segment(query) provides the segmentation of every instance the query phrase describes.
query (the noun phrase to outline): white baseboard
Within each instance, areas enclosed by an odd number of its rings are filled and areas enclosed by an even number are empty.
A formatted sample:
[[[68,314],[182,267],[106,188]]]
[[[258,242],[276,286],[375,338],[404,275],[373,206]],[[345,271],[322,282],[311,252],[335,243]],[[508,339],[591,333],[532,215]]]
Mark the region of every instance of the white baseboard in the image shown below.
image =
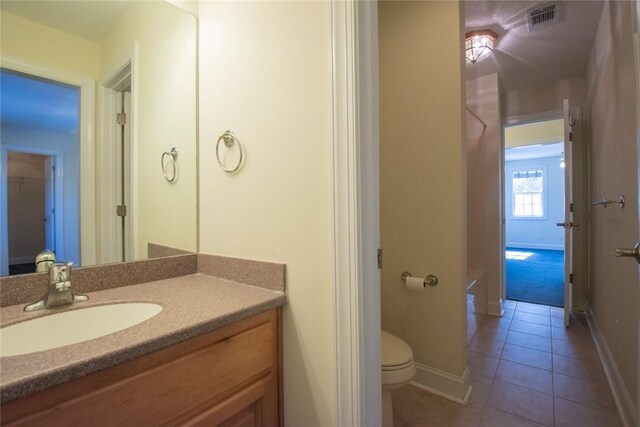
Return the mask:
[[[495,316],[503,316],[504,312],[503,305],[504,300],[500,299],[501,300],[495,301],[489,300],[487,303],[487,314]]]
[[[607,378],[620,416],[625,427],[635,427],[638,414],[636,410],[635,405],[627,389],[623,379],[618,369],[613,356],[610,351],[603,333],[591,308],[589,308],[586,316],[588,324],[595,342],[598,353],[603,364],[604,370]]]
[[[410,383],[413,386],[461,404],[466,405],[471,395],[473,388],[470,384],[470,372],[468,366],[461,377],[418,363],[416,363],[416,374],[414,378]]]
[[[35,257],[33,256],[28,256],[26,257],[19,257],[9,258],[9,265],[35,263]]]
[[[564,251],[565,247],[564,245],[544,244],[519,243],[518,243],[508,242],[504,245],[508,248],[529,249],[552,250],[559,250]]]

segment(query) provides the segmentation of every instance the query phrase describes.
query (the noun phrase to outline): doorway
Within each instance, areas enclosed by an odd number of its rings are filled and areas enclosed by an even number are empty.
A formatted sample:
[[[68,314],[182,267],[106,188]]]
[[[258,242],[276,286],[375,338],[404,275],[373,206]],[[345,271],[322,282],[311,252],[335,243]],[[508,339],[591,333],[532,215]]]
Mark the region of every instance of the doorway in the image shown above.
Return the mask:
[[[505,178],[504,183],[505,205],[505,249],[506,293],[507,299],[537,304],[564,307],[564,286],[565,242],[564,229],[556,225],[564,222],[565,190],[564,123],[562,118],[505,127]]]
[[[34,255],[46,248],[55,250],[54,197],[55,193],[54,184],[53,157],[29,153],[9,152],[7,158],[7,165],[8,229],[8,241],[9,275],[35,273]]]

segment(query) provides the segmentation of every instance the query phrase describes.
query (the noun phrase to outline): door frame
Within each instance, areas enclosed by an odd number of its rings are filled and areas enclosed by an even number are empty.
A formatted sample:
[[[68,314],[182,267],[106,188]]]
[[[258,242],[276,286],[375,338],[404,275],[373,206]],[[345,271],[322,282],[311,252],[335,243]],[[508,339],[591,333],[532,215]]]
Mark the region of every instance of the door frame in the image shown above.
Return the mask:
[[[503,122],[502,128],[503,134],[503,152],[504,148],[504,128],[512,126],[533,123],[550,120],[565,119],[565,101],[569,115],[574,121],[574,125],[569,130],[565,122],[565,138],[566,142],[570,131],[574,135],[571,152],[567,153],[565,142],[565,160],[568,166],[565,170],[565,178],[568,170],[573,181],[573,202],[579,209],[572,215],[566,207],[565,221],[569,216],[577,219],[580,224],[578,237],[584,241],[578,257],[574,248],[572,272],[577,279],[573,285],[565,285],[564,293],[565,297],[565,321],[568,327],[568,310],[579,311],[585,311],[587,303],[585,297],[588,287],[588,266],[585,257],[589,246],[588,235],[588,202],[588,186],[589,160],[588,146],[585,141],[583,126],[584,122],[582,106],[578,104],[573,104],[571,99],[565,99],[558,109],[508,117]],[[502,213],[506,214],[505,198],[506,176],[503,175],[503,184]],[[504,262],[502,276],[504,280],[503,292],[506,298],[506,262]],[[504,227],[503,247],[506,244],[506,220]],[[505,174],[505,161],[503,156],[502,174]],[[565,233],[565,239],[568,239],[568,233]],[[565,255],[569,254],[565,247]],[[568,207],[570,201],[565,201]],[[565,194],[569,191],[565,187]],[[565,259],[565,268],[568,263]]]
[[[29,154],[37,154],[52,157],[55,168],[54,182],[55,192],[54,201],[55,217],[55,236],[56,248],[50,248],[56,252],[56,256],[60,259],[65,259],[64,221],[63,194],[64,190],[63,179],[63,165],[64,155],[61,150],[45,149],[34,147],[24,147],[19,145],[9,144],[2,144],[0,147],[0,165],[7,165],[7,167],[0,166],[0,229],[4,230],[8,230],[8,152],[15,152]],[[8,233],[2,233],[2,237],[0,240],[0,276],[5,276],[9,274],[9,256]]]
[[[636,87],[636,119],[637,137],[636,141],[637,145],[637,161],[639,166],[638,173],[638,197],[640,197],[640,0],[633,0],[632,7],[633,16],[632,21],[634,41],[635,63]],[[637,363],[636,372],[637,370],[636,387],[636,426],[640,427],[640,356]],[[638,354],[640,355],[640,310],[638,310],[637,328],[638,340]],[[638,221],[640,222],[640,208]],[[638,304],[640,307],[640,295]]]
[[[44,162],[45,167],[44,184],[44,194],[45,198],[44,202],[45,210],[45,248],[56,248],[57,245],[55,232],[57,228],[55,224],[56,216],[56,202],[55,198],[56,192],[56,184],[57,180],[55,174],[58,169],[55,163],[55,157],[47,156]]]
[[[72,73],[67,71],[2,55],[0,59],[0,67],[26,74],[78,87],[80,91],[80,111],[79,144],[80,174],[79,191],[80,199],[78,204],[80,221],[79,238],[80,243],[79,254],[80,265],[94,265],[96,260],[95,195],[95,144],[95,80],[89,77]]]
[[[507,217],[506,212],[506,189],[507,183],[505,150],[506,152],[505,129],[509,127],[554,120],[562,119],[563,115],[562,108],[520,115],[515,115],[507,117],[502,121],[501,128],[501,148],[502,152],[500,158],[501,187],[499,190],[501,195],[500,206],[502,219],[501,252],[500,257],[502,261],[500,266],[501,270],[500,275],[501,279],[500,287],[500,291],[503,301],[506,301],[507,290],[506,269],[506,258],[505,254],[506,248],[506,221]]]
[[[335,324],[335,361],[336,365],[335,390],[336,425],[365,426],[380,426],[382,421],[381,406],[380,334],[381,328],[380,295],[380,276],[377,260],[380,233],[379,220],[378,115],[378,38],[377,1],[331,0],[333,93],[333,236]]]
[[[137,68],[139,47],[137,40],[132,46],[124,51],[108,68],[100,80],[98,91],[99,101],[99,144],[98,148],[99,158],[97,165],[97,175],[103,179],[98,180],[97,190],[98,196],[98,210],[97,233],[99,237],[98,248],[98,260],[100,264],[118,262],[118,247],[116,207],[119,203],[116,181],[111,179],[112,171],[116,171],[117,157],[117,149],[115,141],[119,138],[119,126],[117,122],[115,112],[119,103],[117,88],[122,81],[130,78],[131,88],[131,111],[128,120],[131,124],[130,131],[130,164],[136,164],[138,154],[136,150],[137,130],[136,117],[138,74]],[[138,216],[135,202],[137,183],[136,175],[131,171],[129,188],[130,206],[127,206],[127,224],[130,230],[136,230]],[[127,245],[127,253],[133,259],[133,248],[137,248],[136,232],[130,232],[130,240]]]
[[[500,280],[499,286],[503,304],[506,300],[507,291],[506,268],[506,205],[506,165],[505,152],[506,148],[505,141],[505,128],[515,126],[545,121],[561,119],[563,116],[562,108],[549,110],[531,113],[509,116],[503,119],[501,125],[501,143],[500,170],[501,179],[500,180],[500,211],[502,227],[502,232],[500,237],[500,241],[501,252],[500,257],[501,261],[500,266]]]

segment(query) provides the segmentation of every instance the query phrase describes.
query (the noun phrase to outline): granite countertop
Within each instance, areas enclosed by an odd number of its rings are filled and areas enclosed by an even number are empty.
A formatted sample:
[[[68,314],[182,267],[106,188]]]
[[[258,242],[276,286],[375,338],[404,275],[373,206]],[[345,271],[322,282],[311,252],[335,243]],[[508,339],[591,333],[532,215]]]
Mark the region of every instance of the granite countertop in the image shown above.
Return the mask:
[[[286,296],[284,292],[248,285],[197,273],[184,276],[89,293],[90,300],[57,310],[56,312],[114,303],[133,302],[151,302],[161,305],[163,309],[159,314],[146,321],[118,332],[88,341],[50,350],[17,356],[3,357],[0,361],[0,402],[4,403],[121,363],[208,332],[286,303]],[[0,327],[24,320],[54,313],[54,310],[24,313],[23,304],[0,308]]]

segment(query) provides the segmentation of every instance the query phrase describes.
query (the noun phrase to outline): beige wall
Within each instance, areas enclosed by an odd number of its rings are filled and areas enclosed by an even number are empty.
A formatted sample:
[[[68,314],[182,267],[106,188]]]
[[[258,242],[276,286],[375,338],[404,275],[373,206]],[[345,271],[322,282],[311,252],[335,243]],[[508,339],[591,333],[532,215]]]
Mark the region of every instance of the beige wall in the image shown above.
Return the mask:
[[[0,11],[1,35],[0,50],[3,56],[35,64],[54,68],[79,75],[97,78],[99,74],[100,53],[98,44],[90,41],[9,13]]]
[[[465,96],[462,77],[461,6],[459,2],[379,2],[380,99],[381,245],[385,255],[381,279],[382,327],[404,340],[412,347],[416,362],[460,377],[467,367],[466,352],[466,276],[467,272],[466,201],[466,149],[464,112]],[[406,291],[400,278],[404,269],[421,278],[434,273],[439,279],[439,285],[420,293]]]
[[[196,200],[197,196],[196,163],[196,19],[167,2],[133,2],[119,21],[101,43],[101,60],[100,75],[103,79],[133,46],[138,43],[138,62],[134,64],[134,106],[133,117],[134,128],[133,155],[134,169],[133,230],[135,235],[134,260],[147,258],[147,246],[149,242],[194,251],[197,247]],[[178,179],[172,184],[165,181],[160,166],[160,159],[163,152],[175,146],[178,150]]]
[[[467,164],[468,265],[470,269],[483,271],[490,314],[500,315],[501,301],[504,297],[502,289],[502,232],[501,219],[503,215],[501,211],[502,184],[501,163],[503,158],[499,84],[497,73],[467,81],[466,86],[466,105],[487,124],[486,130],[477,118],[466,112],[467,144],[468,155]]]
[[[281,262],[287,264],[287,290],[289,302],[284,308],[284,382],[285,424],[292,426],[330,426],[336,424],[335,318],[334,313],[332,239],[332,116],[331,5],[327,2],[205,2],[200,5],[200,164],[200,252]],[[246,163],[239,173],[232,175],[225,174],[216,163],[215,146],[218,136],[228,129],[234,131],[246,150]]]
[[[586,101],[586,84],[584,78],[570,79],[564,80],[549,84],[534,86],[523,89],[504,92],[502,96],[502,106],[503,118],[510,118],[515,116],[530,115],[538,115],[542,113],[554,112],[557,117],[562,117],[562,103],[564,99],[571,99],[575,105],[585,105]],[[549,118],[548,115],[543,118]]]
[[[591,199],[616,198],[623,193],[626,198],[626,207],[622,209],[611,207],[605,210],[600,207],[591,209],[591,282],[590,297],[592,309],[632,399],[636,396],[637,387],[636,380],[638,361],[637,343],[638,335],[638,265],[631,259],[617,259],[609,253],[617,247],[631,247],[638,239],[638,154],[636,142],[636,129],[635,76],[630,2],[605,2],[589,64],[587,76],[589,105],[591,112]]]

